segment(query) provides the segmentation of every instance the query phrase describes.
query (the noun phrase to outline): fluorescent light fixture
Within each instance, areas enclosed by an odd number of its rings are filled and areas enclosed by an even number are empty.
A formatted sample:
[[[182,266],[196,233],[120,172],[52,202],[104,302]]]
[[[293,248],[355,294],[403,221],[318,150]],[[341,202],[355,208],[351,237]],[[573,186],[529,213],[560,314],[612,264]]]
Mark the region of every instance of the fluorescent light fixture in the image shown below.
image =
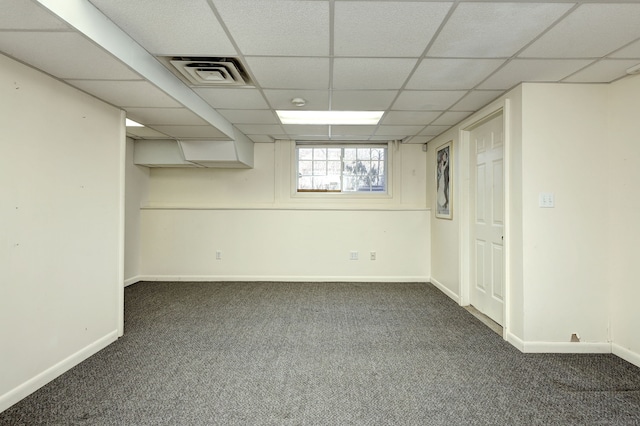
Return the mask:
[[[377,125],[382,116],[385,111],[320,111],[298,110],[276,110],[282,124],[301,124],[324,125]]]
[[[130,119],[126,118],[126,119],[125,123],[126,127],[143,127],[145,126],[141,124]]]

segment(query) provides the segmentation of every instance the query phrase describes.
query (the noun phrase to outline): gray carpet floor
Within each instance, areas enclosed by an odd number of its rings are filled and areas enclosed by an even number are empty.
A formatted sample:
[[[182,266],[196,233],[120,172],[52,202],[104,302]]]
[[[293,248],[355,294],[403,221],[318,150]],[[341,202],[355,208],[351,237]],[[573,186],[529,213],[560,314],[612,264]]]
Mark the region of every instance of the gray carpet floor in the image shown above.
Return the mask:
[[[139,283],[126,288],[125,336],[1,414],[0,425],[482,425],[640,425],[640,369],[612,355],[522,354],[431,285],[423,283]]]

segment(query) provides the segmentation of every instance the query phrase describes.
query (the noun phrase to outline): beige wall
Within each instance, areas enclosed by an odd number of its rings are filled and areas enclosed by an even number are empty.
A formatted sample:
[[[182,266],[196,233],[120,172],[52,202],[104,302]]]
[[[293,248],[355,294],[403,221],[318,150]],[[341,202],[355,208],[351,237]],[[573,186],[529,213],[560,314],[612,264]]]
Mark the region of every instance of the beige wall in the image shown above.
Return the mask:
[[[606,245],[609,224],[606,212],[607,176],[604,172],[606,153],[602,149],[608,139],[606,120],[607,112],[607,85],[524,84],[523,88],[522,175],[523,253],[523,270],[525,302],[523,339],[527,342],[568,343],[573,333],[577,333],[583,342],[608,343],[608,287],[606,277],[606,258],[603,249]],[[555,193],[555,208],[539,208],[538,203],[539,192]]]
[[[514,345],[528,352],[614,352],[640,366],[640,338],[637,332],[640,317],[633,305],[639,294],[632,275],[635,245],[640,236],[636,212],[640,204],[636,188],[640,178],[639,135],[635,121],[640,90],[640,77],[630,77],[609,85],[523,84],[445,134],[430,142],[427,163],[429,198],[433,199],[435,147],[451,139],[457,154],[455,177],[459,185],[455,190],[458,209],[453,222],[432,218],[432,278],[453,299],[465,301],[460,286],[464,279],[464,260],[461,256],[460,204],[464,197],[466,178],[464,168],[466,146],[459,139],[460,131],[508,101],[506,128],[510,142],[506,154],[509,163],[507,200],[509,259],[509,285],[508,338]],[[538,206],[539,192],[555,193],[555,208],[543,209]],[[568,343],[572,332],[580,335],[581,344]]]
[[[352,196],[317,194],[296,195],[292,185],[293,141],[279,141],[273,144],[255,144],[255,168],[249,169],[151,169],[149,202],[142,212],[142,274],[146,279],[257,280],[428,280],[430,275],[430,233],[426,197],[425,154],[419,145],[399,145],[390,147],[392,171],[390,196]],[[350,251],[359,251],[359,261],[350,260]],[[376,251],[376,261],[370,259],[370,251]],[[222,259],[216,260],[216,251],[222,252]]]
[[[120,111],[43,74],[0,55],[0,127],[2,131],[0,165],[0,280],[0,412],[116,339],[122,315],[122,278],[123,198],[124,118]]]
[[[304,210],[258,209],[146,210],[142,212],[143,225],[142,230],[142,269],[145,279],[178,280],[232,280],[337,281],[428,281],[428,217],[423,211],[335,210]],[[359,251],[359,261],[349,260],[350,251]],[[370,260],[370,251],[376,251],[376,261]],[[221,259],[216,261],[216,250],[221,252]]]
[[[292,170],[294,141],[278,141],[274,143],[255,144],[255,167],[250,169],[192,168],[152,168],[150,174],[150,190],[147,208],[165,208],[169,207],[190,208],[292,208],[345,209],[369,208],[392,209],[409,208],[426,210],[427,205],[425,188],[426,182],[424,154],[421,145],[401,144],[391,145],[389,152],[392,169],[390,188],[391,196],[369,196],[361,194],[351,196],[311,194],[293,194]]]
[[[127,138],[126,145],[126,167],[125,212],[125,248],[124,271],[124,281],[125,285],[131,284],[137,282],[140,275],[140,208],[147,203],[148,195],[149,168],[135,165],[133,162],[134,140]]]
[[[521,155],[521,124],[522,92],[521,87],[517,87],[485,107],[479,112],[435,139],[429,142],[427,161],[427,197],[429,203],[435,203],[435,152],[440,145],[449,141],[453,142],[453,167],[454,180],[453,189],[454,193],[453,216],[451,220],[437,218],[431,214],[431,250],[432,256],[431,267],[431,281],[452,298],[460,303],[467,304],[461,284],[465,271],[463,267],[465,254],[461,243],[463,223],[467,220],[465,200],[467,196],[469,152],[468,144],[461,139],[461,130],[465,129],[487,116],[504,109],[510,148],[504,154],[510,158],[508,162],[512,175],[510,183],[516,188],[507,195],[507,200],[510,204],[508,210],[512,217],[509,223],[509,229],[504,231],[509,234],[513,253],[519,253],[521,242],[521,199],[519,187],[521,183],[520,173]],[[511,282],[515,283],[510,292],[512,315],[508,315],[511,323],[510,328],[520,333],[523,327],[520,312],[522,312],[522,273],[521,262],[512,255],[510,267]]]
[[[607,280],[611,289],[611,331],[614,353],[640,366],[640,310],[637,305],[640,300],[640,286],[634,269],[638,264],[638,244],[640,240],[640,222],[638,218],[640,210],[640,129],[638,124],[640,92],[640,76],[632,76],[611,85],[609,92],[609,136],[606,144],[601,144],[599,150],[607,162],[602,161],[598,174],[606,183],[608,197],[596,205],[605,209],[607,216],[608,245],[602,251],[607,260],[608,272]]]

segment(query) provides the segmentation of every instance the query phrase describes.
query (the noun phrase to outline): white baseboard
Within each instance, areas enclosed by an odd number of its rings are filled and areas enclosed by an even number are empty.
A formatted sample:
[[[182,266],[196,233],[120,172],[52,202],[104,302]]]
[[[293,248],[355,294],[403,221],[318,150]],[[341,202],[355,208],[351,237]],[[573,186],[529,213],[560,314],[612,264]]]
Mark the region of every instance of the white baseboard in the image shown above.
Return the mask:
[[[518,337],[513,334],[509,332],[506,333],[506,338],[507,342],[508,342],[520,351],[525,353],[525,342]]]
[[[428,282],[430,277],[424,276],[255,276],[227,275],[223,276],[217,275],[142,275],[137,277],[138,281],[179,282],[205,282],[209,281],[214,282],[243,282],[247,281],[254,282],[259,281],[274,282]]]
[[[447,295],[449,297],[459,304],[460,303],[460,299],[459,295],[458,295],[445,286],[436,279],[432,277],[431,276],[430,281],[430,282],[441,291]]]
[[[612,345],[607,342],[602,343],[582,342],[530,342],[524,341],[515,335],[507,331],[506,336],[506,340],[517,349],[524,353],[612,353]]]
[[[612,353],[617,356],[639,367],[640,367],[640,354],[639,354],[621,346],[614,343],[612,345]]]
[[[612,345],[608,342],[557,342],[525,342],[523,344],[523,348],[522,352],[529,353],[612,353]]]
[[[112,343],[118,339],[118,331],[114,330],[103,337],[92,343],[49,368],[1,396],[0,397],[0,412],[2,412],[48,383]]]
[[[640,354],[636,353],[617,344],[613,343],[565,342],[567,343],[549,342],[526,342],[511,333],[507,332],[506,339],[509,343],[522,352],[529,353],[611,353],[639,367],[640,367]]]
[[[124,287],[134,284],[142,280],[140,276],[135,276],[124,280]]]

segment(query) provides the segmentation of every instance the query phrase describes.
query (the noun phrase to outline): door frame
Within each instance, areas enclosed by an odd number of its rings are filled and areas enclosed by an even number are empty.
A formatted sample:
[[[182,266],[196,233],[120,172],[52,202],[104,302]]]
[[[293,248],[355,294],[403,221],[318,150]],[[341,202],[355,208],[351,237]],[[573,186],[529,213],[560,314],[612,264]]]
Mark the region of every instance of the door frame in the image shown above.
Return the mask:
[[[511,251],[510,244],[510,186],[511,167],[510,160],[511,142],[510,125],[511,119],[509,98],[500,103],[495,105],[479,118],[473,119],[463,123],[459,131],[459,140],[460,200],[459,206],[460,218],[459,225],[460,269],[459,274],[460,278],[459,299],[461,307],[470,305],[470,298],[472,282],[470,263],[472,246],[471,236],[472,216],[470,178],[473,168],[470,134],[473,129],[502,113],[503,120],[503,131],[504,143],[503,147],[504,169],[504,254],[503,272],[504,282],[503,327],[503,339],[507,339],[510,322],[510,289],[511,285],[510,266]]]

